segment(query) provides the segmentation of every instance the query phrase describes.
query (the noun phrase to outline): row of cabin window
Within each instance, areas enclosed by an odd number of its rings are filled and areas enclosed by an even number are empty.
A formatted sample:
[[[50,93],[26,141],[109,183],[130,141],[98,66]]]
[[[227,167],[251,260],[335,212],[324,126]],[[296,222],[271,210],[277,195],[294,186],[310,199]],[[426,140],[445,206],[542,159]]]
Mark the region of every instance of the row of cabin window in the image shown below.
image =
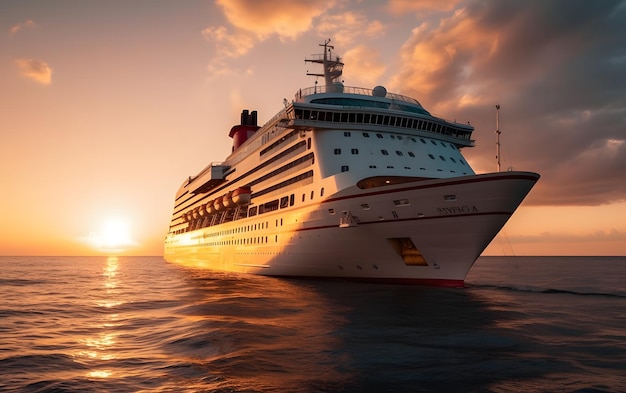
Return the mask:
[[[204,245],[209,246],[215,246],[238,245],[242,245],[263,244],[268,243],[268,236],[259,236],[259,237],[239,239],[232,239],[220,241],[210,242],[205,242]]]
[[[469,132],[433,122],[411,118],[365,113],[346,113],[302,110],[296,110],[296,118],[302,117],[303,119],[310,120],[350,123],[384,125],[423,130],[457,137],[469,140],[471,133]]]
[[[348,172],[350,169],[348,165],[345,165],[341,166],[341,172]],[[389,169],[393,169],[396,168],[392,165],[387,165],[386,168]],[[369,165],[370,170],[371,169],[375,169],[378,167],[375,165]],[[404,169],[409,170],[412,168],[408,166],[404,166]],[[423,167],[418,168],[423,171],[427,168]],[[452,173],[456,173],[456,171],[452,170],[449,171]],[[437,171],[443,171],[443,169],[438,168]],[[467,174],[466,172],[462,172],[463,174]]]
[[[343,151],[339,148],[335,148],[334,150],[334,154],[336,155],[340,155]],[[359,150],[355,148],[351,148],[351,154],[355,155],[359,154]],[[395,152],[397,156],[402,156],[405,154],[401,151],[397,150]],[[383,155],[389,155],[388,151],[384,149],[381,149],[382,156]],[[411,157],[415,157],[415,154],[410,151],[406,154]],[[429,158],[433,159],[434,161],[435,157],[433,154],[428,154]],[[439,157],[442,161],[446,161],[445,157],[441,155],[439,155]],[[448,158],[454,163],[458,162],[452,157]],[[465,165],[464,161],[459,159],[459,162],[464,165]]]
[[[394,139],[403,140],[403,138],[401,135],[397,135],[389,134],[390,139]],[[448,145],[443,142],[438,142],[444,147],[449,147],[456,150],[455,146],[452,144]],[[344,131],[344,137],[351,137],[352,133],[349,131]],[[375,133],[376,137],[379,139],[383,139],[385,137],[380,133]],[[362,132],[363,137],[368,138],[371,136],[368,132]],[[412,137],[408,137],[406,138],[416,143],[417,142],[416,138]],[[422,138],[418,138],[423,144],[427,144],[426,140]],[[431,139],[430,141],[433,145],[437,145],[436,141]]]
[[[295,205],[295,194],[290,194],[292,195],[282,197],[278,199],[262,204],[262,205],[250,207],[248,210],[248,218],[256,215],[281,209],[289,207]],[[310,200],[314,200],[315,192],[313,189],[310,193]],[[324,189],[323,186],[320,190],[320,197],[324,197]],[[306,198],[306,194],[302,193],[302,202],[305,202]],[[282,224],[282,218],[281,220],[281,226]]]

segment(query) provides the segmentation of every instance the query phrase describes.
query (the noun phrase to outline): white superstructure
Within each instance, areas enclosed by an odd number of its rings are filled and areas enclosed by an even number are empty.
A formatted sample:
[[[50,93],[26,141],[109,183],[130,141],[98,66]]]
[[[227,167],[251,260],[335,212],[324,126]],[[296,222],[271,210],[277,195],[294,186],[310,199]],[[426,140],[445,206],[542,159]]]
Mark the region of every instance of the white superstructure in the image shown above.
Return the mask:
[[[291,103],[287,102],[282,110],[262,127],[257,126],[256,112],[243,111],[240,124],[232,127],[233,151],[223,162],[210,164],[196,176],[187,178],[177,192],[171,224],[165,242],[164,255],[168,261],[220,270],[279,276],[318,277],[402,282],[435,285],[460,286],[475,260],[503,226],[538,179],[539,174],[527,172],[507,172],[476,175],[462,156],[460,149],[473,146],[471,125],[445,121],[431,115],[415,99],[389,93],[381,86],[370,89],[348,87],[339,82],[343,63],[331,53],[328,41],[323,44],[325,54],[306,60],[323,65],[326,85],[299,90]]]

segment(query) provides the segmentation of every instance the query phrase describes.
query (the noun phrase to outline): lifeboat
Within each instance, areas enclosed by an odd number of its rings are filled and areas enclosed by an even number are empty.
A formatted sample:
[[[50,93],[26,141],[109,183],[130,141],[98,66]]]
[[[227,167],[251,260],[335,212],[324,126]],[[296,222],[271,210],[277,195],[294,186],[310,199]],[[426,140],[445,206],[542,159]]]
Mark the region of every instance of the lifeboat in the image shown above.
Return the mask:
[[[211,200],[206,204],[206,210],[208,214],[212,214],[215,213],[214,202],[215,201]]]
[[[199,207],[198,212],[199,216],[202,217],[203,217],[207,215],[206,204],[203,204]]]
[[[183,213],[181,216],[184,221],[184,222],[188,222],[189,220],[188,221],[188,217],[187,213]]]
[[[196,209],[193,209],[192,214],[193,219],[197,219],[199,217],[198,212],[198,208],[194,208]]]
[[[251,191],[250,187],[241,187],[237,189],[232,193],[232,199],[234,203],[240,205],[249,204],[251,199]]]
[[[220,211],[224,209],[223,201],[223,197],[219,197],[214,200],[213,205],[215,212]]]
[[[230,208],[234,206],[233,198],[232,197],[233,193],[234,192],[230,191],[222,197],[222,202],[225,208]]]
[[[186,221],[191,221],[193,217],[192,216],[192,212],[190,211],[188,211],[185,216],[186,216]]]

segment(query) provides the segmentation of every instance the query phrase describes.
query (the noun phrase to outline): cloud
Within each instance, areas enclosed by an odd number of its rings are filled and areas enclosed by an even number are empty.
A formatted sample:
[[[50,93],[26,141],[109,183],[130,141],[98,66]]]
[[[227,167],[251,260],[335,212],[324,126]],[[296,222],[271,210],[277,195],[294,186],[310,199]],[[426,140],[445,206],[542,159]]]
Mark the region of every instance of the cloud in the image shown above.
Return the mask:
[[[36,26],[36,25],[33,21],[29,19],[24,22],[19,23],[13,26],[10,30],[10,34],[15,34],[24,29],[29,28]]]
[[[218,55],[231,58],[238,57],[246,54],[250,49],[254,47],[255,42],[255,38],[248,33],[239,31],[229,31],[227,27],[221,26],[217,26],[215,27],[209,27],[203,30],[202,34],[205,39],[216,43]]]
[[[430,11],[448,11],[454,9],[461,0],[422,0],[418,1],[412,0],[390,0],[389,5],[389,9],[392,14],[401,15],[410,12],[422,13]]]
[[[48,85],[51,83],[52,74],[52,70],[49,65],[45,62],[41,60],[33,59],[18,59],[15,61],[18,67],[18,68],[21,75],[36,82],[41,84]]]
[[[357,85],[361,84],[365,86],[370,86],[373,88],[380,80],[386,69],[386,65],[381,60],[377,52],[364,45],[360,45],[345,52],[343,60],[348,68],[351,81],[353,80],[356,82],[350,82],[349,85]]]
[[[626,78],[623,71],[626,67],[626,49],[622,42],[626,32],[626,8],[613,1],[591,3],[584,1],[551,2],[479,1],[470,0],[459,4],[454,11],[441,15],[438,23],[423,23],[415,28],[401,49],[401,66],[392,83],[399,92],[416,97],[431,111],[451,119],[472,120],[477,147],[465,151],[475,168],[491,170],[495,168],[494,150],[495,104],[502,104],[503,157],[509,151],[511,161],[503,164],[519,169],[539,171],[543,176],[527,201],[532,204],[596,205],[626,200],[626,133]]]
[[[363,42],[365,38],[374,37],[384,35],[384,26],[379,20],[370,20],[365,14],[354,12],[347,11],[334,14],[330,13],[321,16],[319,21],[315,26],[316,32],[322,37],[333,37],[333,43],[342,48],[346,48],[358,41]]]
[[[275,34],[282,40],[295,38],[304,32],[310,30],[313,19],[334,5],[334,1],[324,0],[295,1],[291,0],[217,0],[216,3],[221,6],[229,22],[238,29],[254,34],[258,40],[264,40],[269,36]]]
[[[545,232],[537,234],[529,235],[508,235],[509,240],[518,243],[546,243],[550,244],[559,243],[581,243],[585,242],[590,243],[615,242],[617,241],[621,242],[626,241],[626,234],[615,228],[580,234]]]

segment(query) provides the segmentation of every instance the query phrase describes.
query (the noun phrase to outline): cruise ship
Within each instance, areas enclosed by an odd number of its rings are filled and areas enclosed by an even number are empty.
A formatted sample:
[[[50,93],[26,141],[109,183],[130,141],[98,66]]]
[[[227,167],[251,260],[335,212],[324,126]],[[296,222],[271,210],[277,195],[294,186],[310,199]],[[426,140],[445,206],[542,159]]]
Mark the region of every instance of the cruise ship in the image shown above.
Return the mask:
[[[323,72],[307,74],[324,79],[324,84],[298,90],[293,99],[282,102],[280,111],[262,126],[257,125],[257,111],[242,110],[240,123],[231,127],[232,151],[223,161],[210,163],[196,175],[187,177],[176,193],[171,221],[164,245],[164,257],[168,262],[209,269],[282,277],[317,278],[461,287],[472,265],[508,220],[540,177],[537,173],[516,171],[476,174],[461,153],[462,149],[474,146],[472,125],[448,121],[430,114],[416,99],[388,92],[382,85],[372,89],[345,86],[341,79],[344,64],[327,39],[322,53],[304,60],[322,68]]]

